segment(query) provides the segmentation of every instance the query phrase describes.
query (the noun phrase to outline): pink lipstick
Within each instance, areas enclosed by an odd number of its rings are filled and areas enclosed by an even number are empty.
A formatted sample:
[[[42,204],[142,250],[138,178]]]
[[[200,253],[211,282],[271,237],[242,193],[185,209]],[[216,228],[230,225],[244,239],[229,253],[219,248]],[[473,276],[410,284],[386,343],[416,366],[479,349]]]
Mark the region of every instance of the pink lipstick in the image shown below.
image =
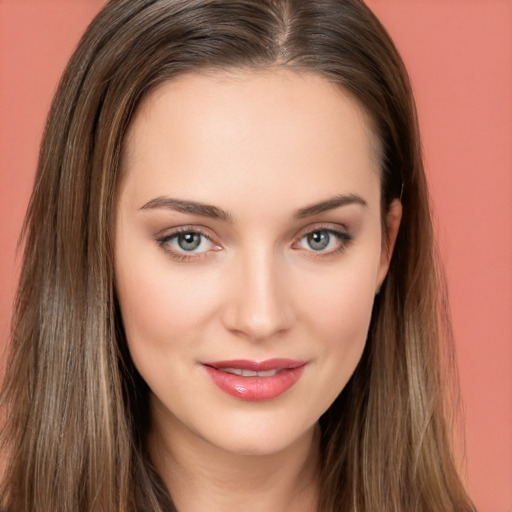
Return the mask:
[[[239,360],[204,362],[202,364],[212,381],[224,392],[239,399],[249,401],[262,401],[274,399],[289,389],[300,379],[307,362],[287,359],[270,359],[260,362],[245,360]]]

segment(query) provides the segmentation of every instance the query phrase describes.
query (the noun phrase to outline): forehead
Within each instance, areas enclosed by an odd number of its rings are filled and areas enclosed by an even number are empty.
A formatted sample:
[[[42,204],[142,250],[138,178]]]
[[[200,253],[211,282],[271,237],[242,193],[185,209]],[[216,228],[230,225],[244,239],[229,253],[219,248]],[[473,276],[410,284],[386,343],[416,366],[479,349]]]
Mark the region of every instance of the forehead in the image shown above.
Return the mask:
[[[295,189],[302,187],[320,195],[332,195],[332,187],[350,188],[354,182],[374,182],[379,173],[378,144],[367,115],[346,92],[318,75],[277,69],[264,71],[244,70],[187,74],[161,84],[144,98],[134,116],[127,134],[123,150],[124,181],[131,181],[140,196],[170,193],[208,200],[220,184],[238,194],[248,191],[266,193],[287,184]]]

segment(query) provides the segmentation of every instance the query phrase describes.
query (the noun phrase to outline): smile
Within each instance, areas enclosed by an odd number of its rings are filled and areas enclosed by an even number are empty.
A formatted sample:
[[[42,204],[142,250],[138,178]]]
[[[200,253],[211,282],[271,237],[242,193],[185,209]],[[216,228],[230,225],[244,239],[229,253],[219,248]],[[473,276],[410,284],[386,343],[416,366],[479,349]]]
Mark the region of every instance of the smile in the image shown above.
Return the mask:
[[[265,371],[244,370],[236,368],[219,368],[220,371],[244,377],[258,377],[262,378],[275,376],[277,373],[283,371],[277,369]]]
[[[212,381],[219,389],[236,398],[247,401],[264,401],[276,398],[292,387],[300,378],[306,366],[307,362],[287,359],[273,359],[261,362],[257,362],[245,360],[213,362],[201,363]]]

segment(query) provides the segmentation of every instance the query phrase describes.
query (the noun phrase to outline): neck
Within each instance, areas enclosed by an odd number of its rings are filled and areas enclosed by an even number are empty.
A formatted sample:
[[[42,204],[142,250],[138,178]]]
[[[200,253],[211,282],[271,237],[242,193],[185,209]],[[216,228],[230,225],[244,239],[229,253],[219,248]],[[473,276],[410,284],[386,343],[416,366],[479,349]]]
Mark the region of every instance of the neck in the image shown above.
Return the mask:
[[[160,476],[172,495],[173,502],[179,512],[196,512],[206,510],[210,512],[224,512],[228,510],[243,510],[247,512],[276,511],[315,512],[318,492],[319,460],[319,431],[315,425],[290,445],[276,453],[258,455],[231,453],[209,443],[179,423],[171,425],[161,425],[153,414],[154,422],[149,437],[149,448],[152,460]]]

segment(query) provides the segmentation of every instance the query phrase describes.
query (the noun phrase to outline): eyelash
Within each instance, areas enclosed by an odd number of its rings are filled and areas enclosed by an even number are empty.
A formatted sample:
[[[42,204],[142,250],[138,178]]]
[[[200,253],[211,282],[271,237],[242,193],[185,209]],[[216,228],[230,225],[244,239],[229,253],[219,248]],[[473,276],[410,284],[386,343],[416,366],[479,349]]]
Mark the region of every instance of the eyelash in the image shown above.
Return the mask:
[[[313,249],[308,250],[309,257],[318,258],[323,258],[342,253],[344,251],[352,244],[354,237],[346,231],[337,230],[332,227],[324,226],[318,226],[313,229],[309,230],[301,235],[293,245],[298,243],[305,238],[316,233],[324,233],[335,237],[339,243],[339,247],[326,251],[320,250],[316,251]]]
[[[207,257],[212,250],[216,252],[222,249],[219,245],[215,243],[209,235],[197,227],[183,227],[175,230],[171,233],[156,239],[159,246],[175,260],[184,262],[193,261]],[[319,226],[300,235],[292,244],[292,248],[299,250],[301,247],[296,247],[303,239],[316,233],[324,233],[335,237],[339,243],[339,247],[326,251],[321,250],[315,251],[314,249],[306,250],[309,254],[309,257],[318,258],[328,257],[342,252],[348,248],[353,241],[353,236],[347,232],[324,226]],[[192,234],[199,235],[209,241],[215,248],[201,252],[185,251],[180,251],[169,248],[168,243],[184,234]]]
[[[183,227],[175,230],[171,233],[157,239],[157,241],[162,249],[177,261],[191,261],[200,259],[206,257],[210,251],[197,252],[189,251],[179,251],[169,248],[168,243],[173,240],[178,238],[180,235],[189,234],[195,234],[199,235],[207,240],[216,247],[215,251],[220,250],[220,247],[214,242],[210,236],[200,229],[196,227]]]

